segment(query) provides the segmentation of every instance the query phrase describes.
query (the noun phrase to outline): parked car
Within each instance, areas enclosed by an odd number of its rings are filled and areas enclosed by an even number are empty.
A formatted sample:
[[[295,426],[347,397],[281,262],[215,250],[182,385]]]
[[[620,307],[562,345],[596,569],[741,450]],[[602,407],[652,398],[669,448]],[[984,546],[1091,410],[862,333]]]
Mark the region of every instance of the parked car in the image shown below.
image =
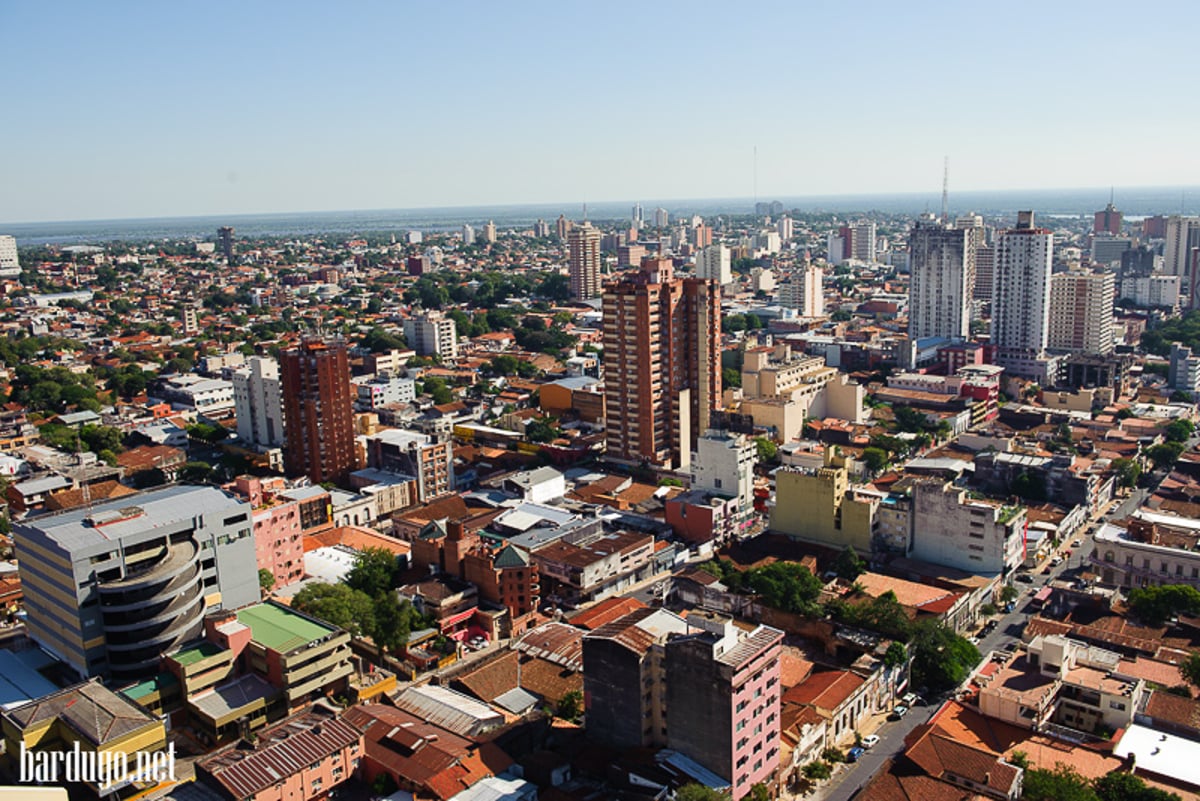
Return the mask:
[[[468,642],[468,647],[476,651],[484,649],[487,645],[487,639],[481,636],[473,636]]]
[[[1004,609],[1005,613],[1010,613],[1014,611],[1016,607],[1015,602],[1010,601],[1005,605]]]
[[[1064,559],[1062,556],[1055,556],[1051,561],[1051,566],[1057,566],[1063,563]]]
[[[878,743],[880,739],[879,735],[873,734],[863,737],[861,743],[863,748],[869,749]]]
[[[856,762],[865,752],[865,749],[859,746],[855,746],[849,750],[846,756],[846,761],[852,763]]]
[[[997,625],[997,621],[991,620],[986,622],[982,628],[981,633],[985,635],[989,634],[996,629]]]
[[[895,707],[889,717],[894,720],[898,720],[904,717],[909,711],[909,707],[902,704]]]
[[[1072,547],[1073,547],[1077,548],[1082,546],[1082,538],[1076,538],[1072,543]]]
[[[920,703],[920,697],[915,693],[910,692],[904,695],[901,699],[902,703],[910,708]]]
[[[1026,573],[1021,573],[1016,576],[1014,580],[1019,583],[1032,584],[1034,580],[1032,576]]]

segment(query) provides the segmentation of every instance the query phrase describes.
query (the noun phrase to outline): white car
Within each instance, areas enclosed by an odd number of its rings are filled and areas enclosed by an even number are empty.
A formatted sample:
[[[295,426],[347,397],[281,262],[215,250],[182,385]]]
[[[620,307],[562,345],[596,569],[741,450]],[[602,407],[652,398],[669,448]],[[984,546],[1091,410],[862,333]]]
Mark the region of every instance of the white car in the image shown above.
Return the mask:
[[[880,741],[880,737],[876,734],[872,734],[862,738],[861,743],[862,747],[870,749]]]

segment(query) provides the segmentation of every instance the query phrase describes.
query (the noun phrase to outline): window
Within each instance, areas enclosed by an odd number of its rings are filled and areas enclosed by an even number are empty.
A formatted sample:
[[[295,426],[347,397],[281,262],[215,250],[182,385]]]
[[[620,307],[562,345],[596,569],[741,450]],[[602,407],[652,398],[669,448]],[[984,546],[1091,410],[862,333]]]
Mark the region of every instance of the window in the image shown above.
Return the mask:
[[[1127,708],[1123,702],[1111,701],[1109,705],[1110,708],[1121,711],[1123,711]]]

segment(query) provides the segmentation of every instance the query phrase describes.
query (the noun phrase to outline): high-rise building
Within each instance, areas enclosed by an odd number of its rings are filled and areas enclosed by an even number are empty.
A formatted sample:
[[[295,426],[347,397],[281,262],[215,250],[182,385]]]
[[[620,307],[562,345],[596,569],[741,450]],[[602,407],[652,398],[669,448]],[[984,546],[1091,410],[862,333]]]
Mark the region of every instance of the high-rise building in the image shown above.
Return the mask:
[[[1123,218],[1122,212],[1115,208],[1112,202],[1108,202],[1104,210],[1095,212],[1094,217],[1093,233],[1098,234],[1106,233],[1113,236],[1121,235]]]
[[[827,238],[827,262],[835,266],[839,266],[849,258],[847,236],[840,232],[830,232]],[[842,232],[847,229],[841,229]]]
[[[572,297],[581,300],[588,300],[599,296],[601,288],[601,232],[586,221],[571,230],[568,235],[569,280]]]
[[[468,246],[475,244],[476,236],[475,230],[469,223],[464,223],[462,227],[462,237],[463,245]]]
[[[1033,363],[1043,358],[1048,342],[1050,303],[1050,280],[1053,257],[1053,234],[1048,230],[1035,227],[1033,211],[1021,211],[1015,228],[1004,231],[997,238],[994,265],[994,285],[992,303],[992,342],[998,347],[997,362],[1017,375],[1032,375],[1037,371]]]
[[[1162,215],[1154,215],[1144,219],[1142,223],[1142,236],[1146,239],[1161,239],[1166,237],[1166,224],[1167,218]]]
[[[494,244],[497,240],[497,232],[496,227],[493,221],[489,220],[483,227],[483,239],[490,244]]]
[[[669,223],[669,212],[664,208],[660,207],[655,209],[654,215],[655,227],[661,229],[668,227]]]
[[[199,332],[198,315],[197,308],[193,305],[186,305],[181,312],[181,319],[183,334],[190,337],[195,335]]]
[[[686,467],[699,433],[707,429],[710,413],[721,403],[720,329],[720,287],[716,282],[697,278],[675,279],[671,259],[645,258],[639,270],[607,285],[603,294],[604,355],[607,415],[607,451],[609,458],[635,464],[640,462],[671,467]]]
[[[1093,236],[1091,247],[1091,264],[1096,265],[1102,265],[1107,266],[1120,263],[1125,252],[1133,247],[1133,239],[1128,237],[1116,237],[1106,234]]]
[[[748,511],[753,507],[754,475],[754,466],[757,462],[757,446],[755,441],[743,434],[721,429],[709,429],[697,440],[697,450],[693,455],[691,488],[717,496],[736,499],[740,511]]]
[[[853,224],[850,229],[852,233],[851,246],[851,254],[854,259],[865,262],[872,263],[876,261],[876,222],[864,220]]]
[[[777,231],[782,241],[787,242],[791,240],[794,236],[794,222],[790,216],[785,215],[778,220],[777,225]]]
[[[668,747],[683,753],[731,783],[731,798],[745,799],[754,783],[769,782],[780,762],[781,747],[779,719],[781,712],[780,659],[784,632],[763,624],[749,632],[737,626],[731,618],[710,613],[690,614],[686,622],[697,632],[669,638],[664,646]]]
[[[945,225],[927,214],[914,225],[909,237],[911,278],[909,306],[909,337],[914,340],[935,337],[960,340],[967,338],[970,332],[970,307],[972,291],[968,284],[968,277],[974,274],[976,240],[971,231]]]
[[[1048,348],[1091,355],[1108,355],[1114,349],[1113,315],[1115,276],[1112,272],[1069,272],[1052,275],[1051,282]]]
[[[1166,274],[1182,276],[1184,287],[1188,287],[1192,249],[1200,247],[1200,217],[1186,217],[1172,214],[1166,221],[1165,233],[1164,264],[1163,269]]]
[[[976,286],[978,279],[978,251],[987,245],[987,230],[982,216],[973,212],[961,215],[955,220],[954,227],[968,232],[973,243],[975,258],[971,260],[966,278],[967,293],[971,298],[975,298]],[[990,286],[988,291],[990,297]]]
[[[549,224],[542,219],[539,218],[533,226],[534,236],[538,238],[549,238],[551,231]]]
[[[241,439],[249,445],[269,448],[282,446],[284,439],[283,399],[278,364],[274,359],[256,356],[249,359],[246,366],[234,371],[232,377],[238,434]]]
[[[823,270],[816,264],[806,261],[786,280],[777,286],[777,301],[782,307],[795,308],[801,317],[820,317],[824,315],[823,278]]]
[[[632,207],[631,218],[631,227],[635,230],[639,230],[644,227],[644,215],[643,208],[639,202]]]
[[[233,265],[234,261],[234,227],[223,226],[218,229],[218,243],[222,253],[224,254],[227,264]]]
[[[20,275],[20,268],[17,247],[15,238],[10,235],[0,235],[0,277],[16,277]]]
[[[556,235],[559,240],[563,242],[567,242],[567,236],[573,225],[571,221],[566,219],[564,215],[560,215],[556,222]]]
[[[260,598],[250,506],[213,487],[176,485],[14,524],[13,535],[27,615],[26,631],[33,640],[84,676],[103,676],[124,682],[158,673],[161,655],[202,635],[204,614],[220,606],[230,609],[257,602]]]
[[[617,268],[624,268],[634,267],[640,264],[642,260],[647,254],[646,248],[642,245],[633,243],[617,246]]]
[[[409,345],[421,356],[435,356],[444,362],[452,361],[457,358],[457,334],[455,321],[440,311],[428,311],[404,320],[403,326],[405,337]]]
[[[696,276],[703,279],[712,280],[723,286],[733,283],[733,275],[731,267],[731,255],[728,247],[722,244],[715,244],[702,249],[696,256]]]
[[[993,294],[995,249],[995,245],[982,245],[977,248],[975,255],[975,277],[972,296],[976,300],[991,301]]]
[[[702,223],[692,228],[692,238],[694,246],[699,249],[711,246],[713,243],[713,230],[711,226]]]
[[[343,341],[313,338],[302,341],[297,348],[284,352],[281,359],[286,443],[285,452],[285,467],[288,474],[294,476],[308,476],[313,483],[345,482],[355,463],[353,403],[356,394],[352,386],[346,346]]]

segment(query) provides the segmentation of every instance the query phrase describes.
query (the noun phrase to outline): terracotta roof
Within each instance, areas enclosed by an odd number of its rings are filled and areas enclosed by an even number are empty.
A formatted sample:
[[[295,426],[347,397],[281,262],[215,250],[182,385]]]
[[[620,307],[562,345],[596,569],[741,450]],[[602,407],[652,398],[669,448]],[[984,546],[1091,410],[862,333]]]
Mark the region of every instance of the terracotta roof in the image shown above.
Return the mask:
[[[959,741],[938,730],[933,724],[926,724],[913,730],[906,738],[906,756],[929,775],[935,778],[941,778],[948,772],[966,779],[974,783],[1008,795],[1021,772],[1019,768],[1001,762],[996,754]]]
[[[610,639],[637,654],[645,654],[655,642],[655,636],[636,624],[657,612],[654,608],[644,607],[606,624],[589,633],[588,637],[594,639]]]
[[[638,609],[645,609],[647,605],[635,598],[615,597],[601,602],[577,614],[568,620],[572,625],[591,631],[620,618]]]
[[[814,663],[795,653],[790,648],[785,648],[782,652],[780,658],[780,684],[784,691],[792,687],[797,686],[810,677],[814,667]]]
[[[570,691],[583,691],[583,673],[554,663],[544,659],[527,657],[522,661],[520,679],[522,688],[550,702],[555,703]]]
[[[861,687],[865,680],[861,676],[845,670],[833,670],[815,673],[802,683],[784,692],[782,700],[789,703],[802,704],[810,704],[819,709],[834,712]]]
[[[888,760],[861,791],[855,795],[856,801],[970,801],[978,797],[975,793],[929,776],[907,770],[894,760]]]
[[[516,688],[518,684],[518,669],[519,653],[509,650],[456,677],[455,681],[466,692],[481,700],[489,703],[502,694]]]
[[[318,548],[339,545],[343,545],[355,550],[362,550],[366,548],[383,548],[398,556],[408,554],[412,547],[406,542],[380,534],[370,529],[353,526],[342,526],[323,531],[313,535],[305,535],[303,539],[305,553]]]
[[[1200,733],[1200,700],[1178,696],[1155,689],[1151,694],[1145,708],[1145,714],[1157,721],[1165,721]]]
[[[88,496],[85,498],[83,488],[66,489],[50,494],[47,498],[45,504],[46,510],[55,511],[77,508],[84,505],[90,501],[94,503],[99,501],[115,499],[136,494],[136,490],[126,487],[115,480],[97,482],[87,486]]]

